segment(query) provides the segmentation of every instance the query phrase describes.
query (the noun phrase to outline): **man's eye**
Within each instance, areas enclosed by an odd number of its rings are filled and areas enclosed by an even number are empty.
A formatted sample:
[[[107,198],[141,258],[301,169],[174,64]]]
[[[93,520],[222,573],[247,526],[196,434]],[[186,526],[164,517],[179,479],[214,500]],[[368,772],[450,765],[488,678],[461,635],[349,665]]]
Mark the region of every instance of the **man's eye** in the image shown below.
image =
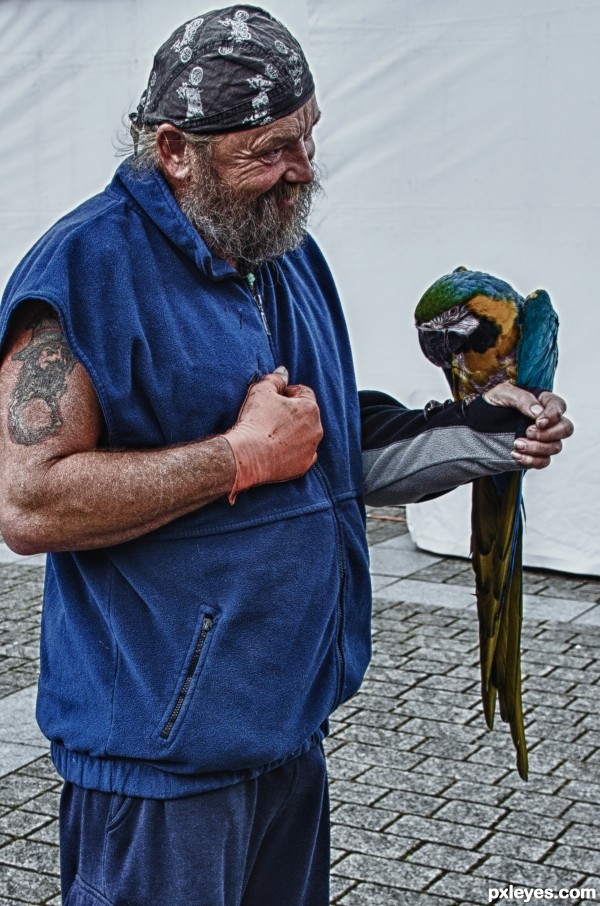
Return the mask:
[[[274,150],[267,151],[261,154],[261,158],[266,161],[270,163],[276,162],[280,157],[282,153],[282,149],[272,149]]]

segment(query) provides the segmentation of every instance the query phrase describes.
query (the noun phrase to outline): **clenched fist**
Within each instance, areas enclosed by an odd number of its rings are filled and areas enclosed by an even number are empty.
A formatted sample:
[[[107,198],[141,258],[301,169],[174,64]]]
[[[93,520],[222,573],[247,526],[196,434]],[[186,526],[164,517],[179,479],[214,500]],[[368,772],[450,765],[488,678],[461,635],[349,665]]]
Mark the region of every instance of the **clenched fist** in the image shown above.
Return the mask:
[[[319,410],[313,390],[303,385],[288,385],[288,371],[282,365],[250,388],[234,426],[223,436],[232,449],[236,464],[236,478],[228,500],[233,504],[239,492],[256,485],[289,480],[304,475],[317,459],[316,451],[323,434]]]

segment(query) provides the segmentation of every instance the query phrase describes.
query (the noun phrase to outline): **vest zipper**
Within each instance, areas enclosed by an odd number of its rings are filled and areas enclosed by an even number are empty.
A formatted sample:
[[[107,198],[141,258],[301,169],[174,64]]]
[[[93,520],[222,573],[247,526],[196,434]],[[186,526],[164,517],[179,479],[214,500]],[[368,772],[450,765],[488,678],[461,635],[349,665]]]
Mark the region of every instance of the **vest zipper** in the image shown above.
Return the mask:
[[[341,530],[328,480],[317,463],[312,467],[318,476],[332,507],[332,511],[336,532],[336,546],[340,584],[337,602],[338,628],[336,639],[336,650],[339,668],[339,677],[336,706],[340,704],[343,693],[345,666],[342,644],[343,624],[343,598],[345,583],[345,568],[344,553]]]
[[[263,326],[268,337],[270,338],[271,334],[265,312],[262,297],[256,283],[256,279],[253,273],[250,273],[245,276],[245,279],[248,284],[252,294],[255,304],[260,315]]]
[[[187,695],[205,643],[208,635],[212,628],[213,624],[213,618],[206,615],[203,619],[201,631],[184,680],[174,707],[160,735],[163,739],[167,740],[180,713]]]

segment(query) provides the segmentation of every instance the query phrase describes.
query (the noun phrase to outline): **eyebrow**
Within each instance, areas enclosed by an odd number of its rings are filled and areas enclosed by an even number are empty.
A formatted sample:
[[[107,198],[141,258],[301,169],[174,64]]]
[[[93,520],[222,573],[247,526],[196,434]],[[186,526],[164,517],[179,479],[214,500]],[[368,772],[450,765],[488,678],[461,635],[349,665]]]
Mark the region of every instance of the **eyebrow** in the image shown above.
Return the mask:
[[[271,146],[275,147],[281,144],[290,141],[297,141],[300,137],[296,131],[288,130],[284,127],[280,132],[271,134],[267,139],[265,136],[265,141],[262,150]],[[321,112],[319,109],[310,127],[309,134],[321,119]]]

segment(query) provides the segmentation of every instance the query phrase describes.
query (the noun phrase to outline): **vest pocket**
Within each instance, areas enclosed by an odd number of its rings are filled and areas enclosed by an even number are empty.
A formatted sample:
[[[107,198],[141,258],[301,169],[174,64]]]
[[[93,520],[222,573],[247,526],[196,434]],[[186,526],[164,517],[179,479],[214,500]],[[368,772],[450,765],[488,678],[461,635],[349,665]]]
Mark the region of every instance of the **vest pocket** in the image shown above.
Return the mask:
[[[194,646],[188,656],[186,666],[175,695],[171,700],[170,704],[162,718],[158,732],[158,736],[165,741],[170,741],[174,727],[192,692],[192,687],[200,672],[209,644],[215,623],[215,615],[205,611],[201,618],[199,629],[196,634]]]

